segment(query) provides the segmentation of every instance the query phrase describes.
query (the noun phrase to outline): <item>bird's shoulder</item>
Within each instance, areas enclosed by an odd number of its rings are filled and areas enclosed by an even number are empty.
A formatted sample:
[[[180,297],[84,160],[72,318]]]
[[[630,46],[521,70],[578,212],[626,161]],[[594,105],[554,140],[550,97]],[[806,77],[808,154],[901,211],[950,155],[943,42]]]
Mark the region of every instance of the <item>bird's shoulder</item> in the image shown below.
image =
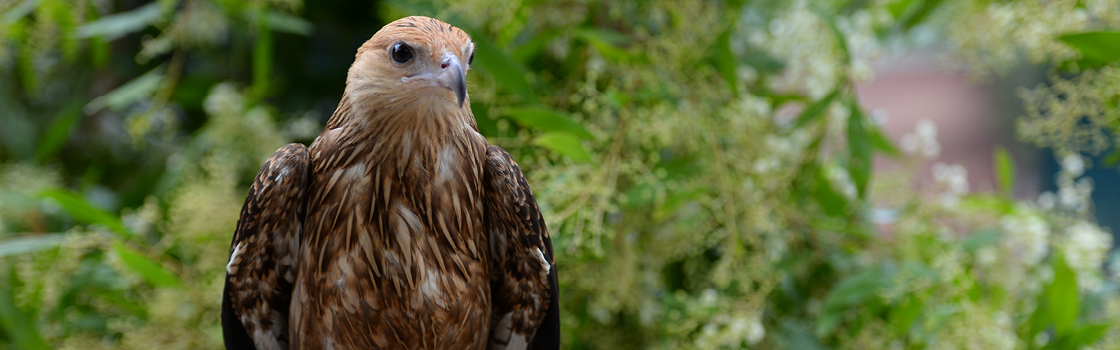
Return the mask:
[[[540,209],[525,177],[517,163],[504,149],[491,145],[487,149],[484,183],[486,187],[485,201],[487,206],[486,224],[493,256],[491,277],[493,308],[493,316],[490,349],[556,349],[559,343],[558,290],[556,270],[551,240]]]
[[[307,149],[301,144],[289,144],[279,149],[264,163],[250,188],[241,212],[231,243],[222,300],[222,318],[223,334],[227,348],[286,349],[288,341],[287,325],[288,303],[296,273],[294,264],[298,255],[301,230],[304,214],[309,161]]]

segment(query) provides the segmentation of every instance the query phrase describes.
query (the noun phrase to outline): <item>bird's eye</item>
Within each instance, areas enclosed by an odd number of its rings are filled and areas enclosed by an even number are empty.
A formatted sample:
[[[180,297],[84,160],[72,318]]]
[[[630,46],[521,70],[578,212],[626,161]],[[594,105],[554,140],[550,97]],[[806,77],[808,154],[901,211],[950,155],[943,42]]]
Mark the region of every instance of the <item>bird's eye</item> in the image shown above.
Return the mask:
[[[468,65],[474,64],[473,63],[474,55],[474,52],[472,52],[468,59]]]
[[[394,61],[402,64],[407,62],[413,58],[413,54],[412,49],[409,45],[402,43],[397,43],[392,46],[391,52],[391,56]]]

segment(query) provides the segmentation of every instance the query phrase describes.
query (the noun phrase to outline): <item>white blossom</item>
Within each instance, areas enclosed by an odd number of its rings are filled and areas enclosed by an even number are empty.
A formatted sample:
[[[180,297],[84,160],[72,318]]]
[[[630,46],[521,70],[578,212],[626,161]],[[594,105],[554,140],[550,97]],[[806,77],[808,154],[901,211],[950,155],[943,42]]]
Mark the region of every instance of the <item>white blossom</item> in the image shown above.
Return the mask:
[[[1057,199],[1056,195],[1051,191],[1045,191],[1039,195],[1039,197],[1037,201],[1038,205],[1044,209],[1053,209],[1056,203]]]
[[[990,266],[998,261],[998,253],[996,249],[990,246],[985,246],[976,251],[976,261],[979,265],[984,266]]]
[[[1084,173],[1085,167],[1083,157],[1079,154],[1074,154],[1068,155],[1061,160],[1062,170],[1070,174],[1074,177],[1080,177]]]
[[[941,201],[944,206],[949,207],[955,207],[959,200],[959,196],[968,194],[970,187],[967,175],[967,170],[963,165],[957,164],[949,165],[939,162],[934,164],[932,170],[934,178],[937,182],[945,186],[946,190],[941,196]]]
[[[934,164],[932,170],[935,180],[945,185],[950,192],[957,194],[966,194],[969,190],[969,184],[967,176],[967,169],[959,164],[948,165],[939,162]]]
[[[704,290],[701,294],[700,301],[701,305],[708,306],[714,306],[717,300],[718,294],[715,290],[709,288]]]
[[[1067,236],[1062,248],[1066,260],[1070,267],[1079,272],[1095,271],[1101,267],[1112,245],[1112,236],[1094,224],[1082,221],[1070,227],[1066,231]]]
[[[957,195],[950,192],[944,192],[939,197],[939,201],[941,205],[947,208],[953,208],[958,206],[960,202],[960,197]]]
[[[834,165],[825,167],[825,175],[833,189],[848,199],[854,199],[857,195],[857,189],[847,170]]]
[[[1091,201],[1091,194],[1094,186],[1089,178],[1082,178],[1075,181],[1073,175],[1065,171],[1061,171],[1058,175],[1057,183],[1058,187],[1057,197],[1058,203],[1062,207],[1069,210],[1078,211],[1086,210],[1089,206]]]
[[[921,119],[916,126],[915,132],[904,134],[900,141],[901,146],[904,152],[914,155],[921,155],[930,158],[935,158],[941,153],[941,146],[937,140],[938,130],[936,124],[927,119]]]
[[[765,334],[765,329],[758,317],[753,317],[746,327],[746,341],[749,345],[753,345],[758,343],[764,338]]]
[[[871,120],[875,125],[882,126],[886,124],[889,120],[889,114],[886,109],[880,108],[876,108],[871,111],[869,115]]]
[[[1024,264],[1031,266],[1038,264],[1046,256],[1048,245],[1049,228],[1046,222],[1036,215],[1008,215],[1001,219],[1001,226],[1006,234],[1003,240],[1004,244],[1013,256],[1019,257]]]

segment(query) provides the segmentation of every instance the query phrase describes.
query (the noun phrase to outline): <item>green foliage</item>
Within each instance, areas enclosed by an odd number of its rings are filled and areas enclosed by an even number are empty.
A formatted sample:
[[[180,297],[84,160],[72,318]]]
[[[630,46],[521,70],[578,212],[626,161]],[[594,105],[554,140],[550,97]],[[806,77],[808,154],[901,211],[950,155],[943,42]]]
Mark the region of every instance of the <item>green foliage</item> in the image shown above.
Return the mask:
[[[996,179],[1001,193],[1011,197],[1015,184],[1016,171],[1014,162],[1009,152],[1001,146],[997,146],[994,152],[993,159],[994,162],[993,167],[996,173]]]
[[[1083,65],[1094,66],[1106,65],[1120,59],[1120,52],[1117,48],[1120,43],[1120,32],[1108,31],[1098,31],[1063,35],[1058,38],[1081,53]]]
[[[553,237],[559,269],[564,348],[941,349],[1102,349],[1120,347],[1120,299],[1113,276],[1100,270],[1112,241],[1092,220],[1080,151],[1105,151],[1116,131],[1118,71],[1108,28],[1120,25],[1116,1],[1032,1],[981,2],[917,0],[844,2],[638,1],[432,1],[391,2],[375,8],[385,22],[405,15],[432,15],[467,30],[477,45],[469,81],[472,109],[487,140],[508,149],[527,173]],[[321,127],[320,111],[302,101],[321,99],[290,78],[300,70],[289,46],[321,31],[339,32],[335,16],[317,28],[299,1],[158,1],[127,10],[87,1],[31,0],[0,5],[0,80],[0,142],[0,334],[0,348],[220,348],[219,298],[229,242],[247,186],[263,160],[284,142],[311,140]],[[1060,204],[1014,200],[1015,162],[1005,149],[994,150],[994,165],[1000,194],[969,193],[964,168],[935,164],[939,187],[918,191],[909,182],[940,147],[927,129],[922,152],[894,146],[857,102],[854,83],[871,77],[870,64],[884,41],[907,39],[917,29],[939,33],[982,76],[1020,57],[1057,67],[1052,84],[1020,92],[1027,108],[1019,123],[1022,137],[1065,155],[1059,179]],[[877,153],[907,161],[906,169],[883,175],[872,172]],[[119,130],[105,137],[89,126],[106,124]]]
[[[119,242],[114,242],[112,246],[112,250],[123,265],[135,273],[140,275],[144,280],[153,286],[158,287],[177,287],[182,285],[182,281],[174,274],[160,264],[142,255]]]

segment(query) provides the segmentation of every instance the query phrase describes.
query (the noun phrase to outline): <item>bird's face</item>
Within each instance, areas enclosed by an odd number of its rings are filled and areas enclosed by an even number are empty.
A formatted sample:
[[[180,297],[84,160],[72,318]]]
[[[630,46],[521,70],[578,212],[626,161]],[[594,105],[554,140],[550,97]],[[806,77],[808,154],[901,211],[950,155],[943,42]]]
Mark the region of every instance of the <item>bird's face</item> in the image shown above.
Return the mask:
[[[461,108],[466,98],[466,72],[473,58],[473,44],[469,43],[460,48],[448,47],[450,45],[426,45],[426,43],[411,43],[405,39],[389,45],[386,49],[386,54],[401,78],[402,87],[423,90],[427,88],[442,88],[450,90],[454,95],[457,103]],[[461,58],[464,54],[468,57],[466,63]]]
[[[347,84],[347,92],[356,103],[366,105],[375,109],[408,109],[419,108],[460,110],[467,107],[466,74],[473,60],[474,44],[465,32],[446,23],[431,18],[415,16],[403,18],[386,25],[359,49],[354,65],[350,69]]]

